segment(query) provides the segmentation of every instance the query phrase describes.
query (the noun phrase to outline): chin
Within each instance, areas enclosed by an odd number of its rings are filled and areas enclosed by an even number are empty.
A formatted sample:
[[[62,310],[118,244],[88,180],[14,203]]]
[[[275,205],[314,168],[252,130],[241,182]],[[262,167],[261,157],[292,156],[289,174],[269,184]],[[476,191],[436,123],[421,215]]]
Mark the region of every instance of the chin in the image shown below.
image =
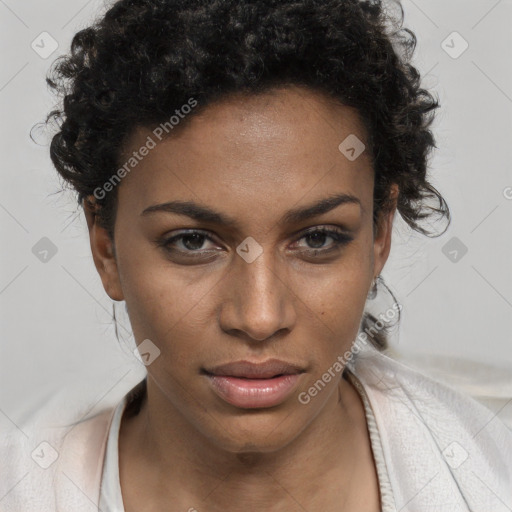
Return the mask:
[[[271,413],[267,411],[259,417],[252,414],[252,418],[247,416],[234,419],[224,418],[216,424],[226,426],[212,436],[220,449],[236,454],[272,453],[284,448],[296,438],[303,430],[298,421],[293,419],[293,415]]]

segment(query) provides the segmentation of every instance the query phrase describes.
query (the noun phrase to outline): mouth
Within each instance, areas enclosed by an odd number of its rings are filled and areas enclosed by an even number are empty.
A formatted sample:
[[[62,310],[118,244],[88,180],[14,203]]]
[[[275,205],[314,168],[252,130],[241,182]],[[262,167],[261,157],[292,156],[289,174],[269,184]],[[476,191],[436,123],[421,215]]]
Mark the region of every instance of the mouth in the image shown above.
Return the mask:
[[[264,408],[278,405],[287,399],[296,388],[301,375],[306,371],[298,365],[275,359],[271,359],[261,363],[255,363],[247,361],[239,361],[226,364],[207,369],[203,369],[201,373],[206,376],[212,390],[222,399],[229,404],[242,408]]]
[[[270,359],[263,362],[252,362],[244,360],[229,363],[202,370],[206,373],[212,375],[252,379],[268,379],[283,375],[292,375],[302,373],[306,370],[295,364],[276,359]]]

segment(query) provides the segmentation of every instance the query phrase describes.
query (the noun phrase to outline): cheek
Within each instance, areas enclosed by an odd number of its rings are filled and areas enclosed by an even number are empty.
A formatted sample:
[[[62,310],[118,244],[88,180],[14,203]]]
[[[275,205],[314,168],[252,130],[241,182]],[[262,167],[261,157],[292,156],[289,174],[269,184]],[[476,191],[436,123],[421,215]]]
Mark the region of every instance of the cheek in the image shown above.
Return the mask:
[[[335,331],[339,331],[339,328],[349,324],[362,315],[368,294],[368,284],[371,280],[370,258],[354,251],[354,256],[340,260],[339,264],[333,265],[329,272],[323,271],[308,282],[304,282],[301,286],[303,290],[304,302],[312,308],[320,319],[330,325],[336,326]]]
[[[141,241],[137,243],[120,242],[118,262],[118,268],[126,303],[133,323],[143,337],[148,337],[169,329],[187,315],[190,310],[199,302],[204,294],[203,289],[209,283],[191,284],[185,272],[173,265],[166,259],[163,251],[150,246],[148,241]]]
[[[177,376],[188,368],[198,366],[199,362],[194,360],[200,358],[204,348],[201,344],[205,333],[212,331],[212,303],[216,280],[206,276],[191,283],[178,269],[172,268],[168,263],[156,262],[152,265],[128,265],[123,268],[124,281],[123,288],[129,316],[137,345],[148,338],[160,349],[160,356],[147,368],[151,373],[165,379],[164,373]]]
[[[319,349],[315,355],[318,360],[325,364],[347,350],[356,339],[366,303],[368,290],[366,285],[370,279],[369,271],[364,259],[360,257],[355,259],[353,264],[348,261],[335,267],[321,279],[316,279],[314,289],[310,286],[306,288],[307,292],[304,296],[304,302],[309,310],[311,316],[310,335],[325,342],[313,345]]]

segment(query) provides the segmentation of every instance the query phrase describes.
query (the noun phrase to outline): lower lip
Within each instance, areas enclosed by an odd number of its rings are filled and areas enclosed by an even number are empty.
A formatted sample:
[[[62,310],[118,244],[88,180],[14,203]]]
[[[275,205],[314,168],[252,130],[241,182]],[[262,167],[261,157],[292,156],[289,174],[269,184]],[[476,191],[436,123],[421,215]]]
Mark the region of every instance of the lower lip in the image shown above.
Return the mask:
[[[262,408],[275,406],[283,402],[295,389],[301,374],[292,374],[266,379],[250,379],[227,376],[220,376],[208,374],[207,376],[213,390],[220,398],[232,405],[243,408]]]

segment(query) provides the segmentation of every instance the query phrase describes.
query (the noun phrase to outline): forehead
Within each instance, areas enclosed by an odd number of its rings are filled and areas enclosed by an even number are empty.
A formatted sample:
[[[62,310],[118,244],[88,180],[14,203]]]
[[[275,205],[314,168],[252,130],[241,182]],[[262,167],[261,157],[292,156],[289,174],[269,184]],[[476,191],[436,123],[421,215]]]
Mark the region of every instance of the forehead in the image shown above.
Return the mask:
[[[122,166],[145,146],[151,147],[123,179],[119,189],[119,208],[125,205],[138,212],[153,204],[179,199],[224,206],[225,211],[232,207],[234,213],[245,204],[276,208],[280,204],[295,204],[303,198],[306,202],[329,193],[347,193],[359,196],[364,207],[373,197],[373,171],[368,148],[356,159],[347,158],[344,141],[360,143],[358,150],[366,144],[366,132],[356,110],[333,101],[319,93],[296,87],[288,87],[253,96],[236,95],[208,106],[190,118],[184,128],[166,138],[158,139],[151,127],[139,127],[128,140],[121,158]]]

